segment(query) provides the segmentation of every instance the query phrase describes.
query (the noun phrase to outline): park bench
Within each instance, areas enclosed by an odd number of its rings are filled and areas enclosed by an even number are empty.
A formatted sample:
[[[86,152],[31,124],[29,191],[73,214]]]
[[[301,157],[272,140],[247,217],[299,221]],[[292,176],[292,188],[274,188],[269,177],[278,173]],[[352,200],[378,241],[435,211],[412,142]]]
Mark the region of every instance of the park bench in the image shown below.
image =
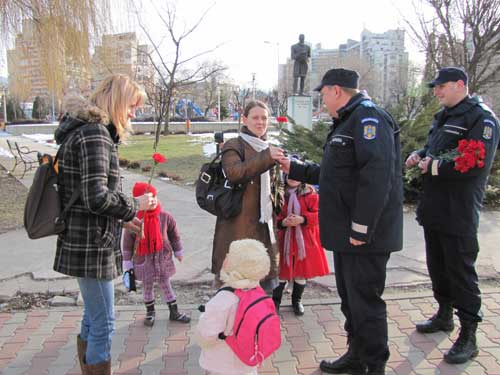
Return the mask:
[[[14,166],[10,172],[13,173],[18,165],[23,165],[24,170],[21,178],[23,178],[26,172],[36,168],[39,164],[39,152],[31,150],[26,146],[21,146],[16,142],[11,142],[8,140],[6,140],[10,152],[13,156],[15,160]]]

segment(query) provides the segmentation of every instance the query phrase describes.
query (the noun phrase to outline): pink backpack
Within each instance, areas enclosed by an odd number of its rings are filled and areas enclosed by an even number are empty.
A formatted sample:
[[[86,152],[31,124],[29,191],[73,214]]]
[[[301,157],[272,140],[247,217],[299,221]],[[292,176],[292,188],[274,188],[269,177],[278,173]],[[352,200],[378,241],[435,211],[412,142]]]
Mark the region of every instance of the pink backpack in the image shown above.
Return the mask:
[[[218,337],[225,340],[228,345],[242,362],[249,366],[258,366],[275,351],[280,348],[281,342],[280,320],[276,312],[272,298],[268,296],[260,286],[249,290],[236,289],[229,287],[223,287],[219,291],[225,290],[233,292],[239,299],[232,335],[226,336],[221,332]]]

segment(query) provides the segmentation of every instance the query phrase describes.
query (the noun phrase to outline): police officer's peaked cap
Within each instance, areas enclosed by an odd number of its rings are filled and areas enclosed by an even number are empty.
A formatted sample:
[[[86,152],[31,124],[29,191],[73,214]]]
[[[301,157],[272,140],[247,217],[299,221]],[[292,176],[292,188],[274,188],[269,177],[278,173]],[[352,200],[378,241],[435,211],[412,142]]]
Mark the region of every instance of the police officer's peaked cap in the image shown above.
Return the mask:
[[[335,68],[327,71],[323,77],[319,86],[318,86],[313,90],[317,91],[321,91],[324,86],[330,86],[337,85],[342,87],[349,88],[357,89],[358,87],[359,74],[355,71],[341,68]]]
[[[431,89],[437,85],[443,84],[451,81],[455,82],[461,80],[463,81],[466,86],[468,79],[467,73],[461,68],[457,67],[444,67],[439,70],[437,75],[435,79],[427,84]]]

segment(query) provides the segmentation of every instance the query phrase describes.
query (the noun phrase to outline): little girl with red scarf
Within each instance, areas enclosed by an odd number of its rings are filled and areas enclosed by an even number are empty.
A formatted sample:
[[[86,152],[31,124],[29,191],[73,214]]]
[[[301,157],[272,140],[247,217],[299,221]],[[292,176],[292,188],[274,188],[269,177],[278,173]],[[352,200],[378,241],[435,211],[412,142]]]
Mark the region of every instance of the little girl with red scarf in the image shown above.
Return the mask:
[[[286,185],[285,194],[285,203],[277,217],[278,239],[280,254],[280,261],[279,284],[273,291],[273,300],[278,311],[281,303],[283,291],[287,281],[293,282],[292,301],[292,307],[295,314],[300,316],[304,314],[304,309],[301,300],[306,284],[306,280],[314,277],[328,275],[330,271],[325,252],[320,243],[318,213],[318,195],[312,186],[290,179],[284,176]]]
[[[139,211],[137,217],[143,221],[143,231],[142,238],[138,239],[136,234],[124,228],[122,246],[123,260],[123,270],[134,269],[135,278],[143,283],[143,294],[147,312],[144,322],[145,326],[153,326],[155,319],[154,296],[154,283],[158,282],[163,294],[164,300],[168,305],[170,312],[169,320],[185,323],[190,323],[190,318],[186,315],[179,312],[176,302],[176,296],[171,286],[170,279],[176,272],[173,256],[182,263],[183,255],[183,249],[176,223],[171,214],[161,208],[159,201],[150,211]],[[138,181],[133,188],[133,196],[137,197],[147,193],[152,193],[156,199],[157,191],[152,185]]]

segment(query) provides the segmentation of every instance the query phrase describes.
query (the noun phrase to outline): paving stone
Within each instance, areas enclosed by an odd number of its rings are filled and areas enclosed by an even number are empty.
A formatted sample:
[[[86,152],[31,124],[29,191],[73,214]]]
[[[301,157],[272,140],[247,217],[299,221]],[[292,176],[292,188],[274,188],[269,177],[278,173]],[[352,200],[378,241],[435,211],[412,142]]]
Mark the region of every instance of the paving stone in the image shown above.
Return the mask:
[[[9,367],[3,369],[3,374],[6,375],[25,375],[28,371],[30,367],[29,366],[25,366],[23,367],[15,367],[17,368]]]

